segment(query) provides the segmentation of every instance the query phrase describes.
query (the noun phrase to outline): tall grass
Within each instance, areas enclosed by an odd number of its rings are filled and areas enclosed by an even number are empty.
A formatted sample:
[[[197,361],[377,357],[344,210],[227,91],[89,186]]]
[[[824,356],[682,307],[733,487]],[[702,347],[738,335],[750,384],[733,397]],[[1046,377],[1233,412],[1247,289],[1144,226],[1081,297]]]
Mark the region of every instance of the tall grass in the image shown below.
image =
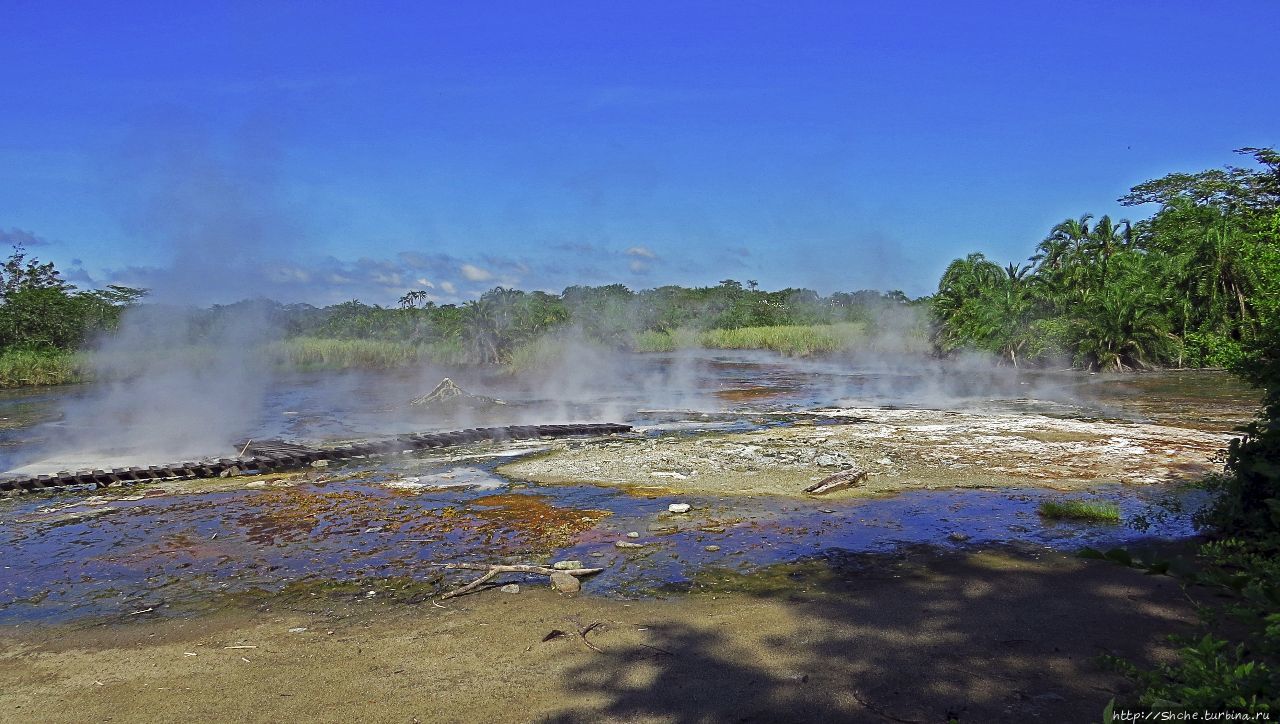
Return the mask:
[[[84,356],[66,352],[51,352],[24,350],[7,350],[0,354],[0,388],[12,388],[28,386],[65,384],[84,381],[87,376]]]
[[[1041,517],[1052,520],[1073,520],[1091,522],[1115,524],[1121,522],[1120,508],[1115,503],[1072,500],[1065,501],[1043,501],[1039,506],[1037,512]]]
[[[369,369],[387,369],[408,366],[427,361],[436,361],[436,357],[450,357],[450,350],[443,347],[439,349],[400,341],[298,337],[270,344],[267,349],[268,358],[277,364],[304,370]]]
[[[868,338],[864,324],[858,323],[839,323],[819,325],[785,325],[728,329],[715,329],[698,332],[691,330],[676,330],[672,332],[645,331],[635,338],[634,349],[641,352],[666,352],[681,348],[700,347],[715,349],[769,350],[789,356],[802,357],[835,352],[857,346],[866,342]]]

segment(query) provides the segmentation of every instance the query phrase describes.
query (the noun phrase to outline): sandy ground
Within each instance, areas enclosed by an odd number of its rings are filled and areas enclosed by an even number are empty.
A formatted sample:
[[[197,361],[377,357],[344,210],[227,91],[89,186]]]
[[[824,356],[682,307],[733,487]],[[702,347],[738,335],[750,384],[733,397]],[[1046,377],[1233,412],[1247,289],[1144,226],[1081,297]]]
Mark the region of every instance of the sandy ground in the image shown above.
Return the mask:
[[[947,554],[917,551],[889,558],[850,558],[838,563],[744,577],[709,571],[688,593],[666,600],[628,602],[584,596],[565,598],[532,581],[517,595],[488,590],[443,603],[411,605],[325,597],[277,600],[181,620],[146,620],[146,614],[105,623],[52,627],[19,626],[0,631],[0,721],[350,721],[425,722],[518,721],[597,722],[945,721],[949,714],[971,722],[1094,721],[1125,681],[1099,664],[1097,655],[1109,652],[1147,662],[1168,656],[1162,636],[1194,620],[1190,603],[1175,581],[1105,563],[1085,562],[1065,555],[1000,549]],[[543,641],[555,629],[568,634]]]
[[[1227,445],[1230,435],[1152,424],[1095,422],[1026,415],[981,414],[922,410],[850,409],[824,412],[821,417],[846,424],[806,424],[747,432],[645,437],[588,445],[562,443],[546,454],[525,458],[499,468],[499,472],[515,479],[547,483],[588,483],[630,486],[659,486],[676,491],[725,495],[742,494],[801,495],[804,486],[855,465],[869,472],[867,481],[855,489],[830,494],[834,496],[878,495],[907,489],[1038,485],[1058,489],[1082,488],[1100,482],[1143,484],[1196,478],[1220,468],[1214,457]]]

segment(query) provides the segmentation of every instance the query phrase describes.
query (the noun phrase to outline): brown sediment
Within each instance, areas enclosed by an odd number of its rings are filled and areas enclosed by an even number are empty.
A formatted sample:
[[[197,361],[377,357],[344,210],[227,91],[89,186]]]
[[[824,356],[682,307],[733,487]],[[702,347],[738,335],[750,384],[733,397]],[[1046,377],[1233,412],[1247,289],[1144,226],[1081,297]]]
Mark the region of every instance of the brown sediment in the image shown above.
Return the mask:
[[[805,487],[834,473],[856,467],[869,472],[866,482],[832,496],[883,495],[903,490],[1040,485],[1069,490],[1101,482],[1149,484],[1193,479],[1220,469],[1219,453],[1227,444],[1231,435],[1161,425],[1073,420],[1036,415],[1005,415],[916,410],[861,409],[824,411],[825,416],[856,420],[849,425],[800,425],[747,432],[651,437],[569,448],[562,446],[546,454],[502,465],[497,471],[511,478],[551,484],[603,484],[630,488],[656,483],[678,491],[725,494],[801,496]]]
[[[487,591],[435,606],[318,595],[265,601],[201,616],[148,621],[145,614],[116,624],[10,627],[0,634],[0,713],[14,720],[69,721],[622,721],[631,722],[722,721],[937,721],[949,711],[982,722],[1087,721],[1096,719],[1109,699],[1126,691],[1127,681],[1097,659],[1101,651],[1146,664],[1170,659],[1169,631],[1187,632],[1196,615],[1176,580],[1063,555],[996,550],[945,555],[923,552],[883,558],[867,556],[836,564],[784,566],[754,574],[708,571],[691,583],[692,592],[663,600],[621,601],[582,596],[568,600],[541,586],[525,586],[518,596]]]

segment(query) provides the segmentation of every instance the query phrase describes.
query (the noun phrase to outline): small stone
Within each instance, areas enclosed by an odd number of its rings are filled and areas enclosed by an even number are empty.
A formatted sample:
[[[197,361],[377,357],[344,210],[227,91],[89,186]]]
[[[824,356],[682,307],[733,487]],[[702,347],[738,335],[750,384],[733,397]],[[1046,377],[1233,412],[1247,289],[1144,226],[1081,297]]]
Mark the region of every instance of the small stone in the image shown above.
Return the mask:
[[[306,627],[295,627],[288,629],[288,633],[302,633],[308,630]]]
[[[581,590],[581,582],[575,577],[562,571],[555,571],[550,577],[552,588],[558,592],[571,594],[576,593]]]
[[[589,554],[590,557],[596,558],[600,558],[604,557],[605,553],[597,551]]]
[[[691,508],[690,504],[680,503],[674,503],[669,505],[668,509],[670,513],[679,514],[687,513]]]
[[[971,536],[961,532],[952,532],[947,536],[950,541],[960,543],[969,540]]]
[[[633,531],[631,531],[626,534],[628,538],[639,538],[640,536],[639,532]]]
[[[508,584],[501,586],[499,590],[503,593],[512,594],[516,594],[520,593],[520,588],[519,584],[513,584]]]
[[[653,523],[647,526],[647,528],[650,532],[657,533],[671,533],[676,532],[680,529],[676,525],[664,523]]]
[[[329,466],[330,462],[327,460],[322,459],[311,462],[311,467],[316,468],[325,468]]]
[[[637,549],[645,547],[645,545],[641,543],[635,543],[627,541],[621,541],[621,540],[614,543],[615,547],[621,549]]]
[[[721,547],[717,545],[709,545],[704,548],[705,551],[710,552],[717,552],[721,550]]]
[[[556,570],[564,571],[585,568],[584,564],[578,560],[563,560],[553,563],[552,568]]]

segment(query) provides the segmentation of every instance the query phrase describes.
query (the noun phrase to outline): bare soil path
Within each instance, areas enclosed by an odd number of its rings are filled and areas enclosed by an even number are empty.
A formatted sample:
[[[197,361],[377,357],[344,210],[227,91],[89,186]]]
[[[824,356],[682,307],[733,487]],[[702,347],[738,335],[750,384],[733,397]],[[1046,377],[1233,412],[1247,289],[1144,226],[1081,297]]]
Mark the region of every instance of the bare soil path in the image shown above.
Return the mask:
[[[107,623],[14,627],[0,633],[0,721],[416,721],[693,722],[860,721],[939,722],[954,714],[963,722],[1094,721],[1125,680],[1098,664],[1104,652],[1148,662],[1170,655],[1164,636],[1195,621],[1190,601],[1175,580],[1061,554],[1003,548],[959,553],[912,551],[890,557],[862,557],[751,574],[706,571],[687,592],[664,599],[629,602],[582,595],[571,599],[530,583],[515,595],[489,590],[437,604],[381,604],[380,597],[275,599],[185,619],[147,620],[147,613]]]

